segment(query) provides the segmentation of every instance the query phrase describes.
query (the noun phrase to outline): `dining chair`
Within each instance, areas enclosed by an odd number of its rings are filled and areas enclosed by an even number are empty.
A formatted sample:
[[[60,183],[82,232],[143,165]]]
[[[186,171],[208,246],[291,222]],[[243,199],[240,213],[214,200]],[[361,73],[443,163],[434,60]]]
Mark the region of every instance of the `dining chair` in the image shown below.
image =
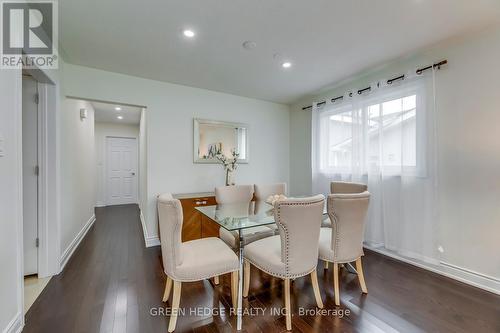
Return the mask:
[[[365,184],[352,182],[334,181],[330,183],[330,190],[331,194],[344,194],[361,193],[365,191],[367,191],[367,185]]]
[[[367,185],[365,184],[353,182],[337,181],[332,181],[330,184],[330,194],[344,194],[361,193],[367,190]],[[329,215],[322,221],[322,227],[332,227],[331,221]],[[328,270],[328,263],[326,260],[324,263],[324,268]]]
[[[250,204],[254,194],[254,185],[236,185],[234,186],[215,187],[215,194],[217,205],[235,204],[240,203],[246,203]],[[243,241],[245,245],[262,238],[274,235],[274,230],[267,226],[260,226],[258,227],[249,228],[243,230]],[[236,250],[239,246],[239,235],[237,231],[229,231],[221,227],[219,230],[219,236],[227,245]]]
[[[335,304],[340,306],[339,283],[339,265],[354,262],[355,260],[357,274],[362,291],[366,294],[367,290],[363,272],[361,257],[364,255],[363,250],[363,244],[365,221],[369,204],[370,194],[367,190],[361,193],[337,194],[330,194],[327,199],[327,208],[328,214],[332,222],[332,227],[322,227],[320,231],[319,244],[319,259],[333,264]]]
[[[218,205],[239,204],[250,204],[254,195],[254,185],[235,185],[231,186],[215,187],[215,197]],[[256,240],[275,235],[275,231],[271,228],[267,226],[259,226],[241,230],[244,245],[248,244]],[[239,235],[238,231],[229,231],[221,226],[219,229],[219,237],[229,246],[236,251],[239,247]],[[214,284],[219,285],[219,276],[214,276]]]
[[[324,203],[324,195],[318,195],[307,198],[289,198],[285,200],[279,201],[274,204],[274,215],[279,231],[279,235],[261,239],[244,247],[244,285],[243,298],[248,296],[250,281],[250,269],[251,265],[273,276],[284,280],[284,300],[286,311],[286,329],[291,331],[290,280],[310,274],[312,282],[314,293],[318,308],[323,308],[317,277],[316,269],[318,256],[318,242]]]
[[[330,183],[330,194],[344,194],[361,193],[367,190],[367,185],[360,183],[350,182],[338,181],[334,181]],[[322,223],[322,227],[332,227],[331,221],[329,217],[326,217]]]
[[[255,193],[255,197],[256,201],[266,201],[270,196],[275,195],[287,195],[287,183],[275,183],[273,184],[255,184],[254,187]],[[278,233],[278,229],[276,224],[275,224],[265,226],[274,230],[274,234],[277,235]],[[259,214],[259,210],[263,207],[260,205],[255,205],[255,214]]]
[[[275,183],[273,184],[256,184],[254,185],[255,195],[256,200],[261,201],[266,201],[269,196],[274,195],[286,195],[287,193],[287,188],[286,183]]]
[[[183,221],[183,214],[180,201],[173,198],[171,194],[163,194],[158,197],[158,210],[162,260],[165,273],[167,277],[163,299],[165,303],[168,299],[173,285],[172,309],[168,329],[168,333],[175,330],[181,294],[181,283],[199,281],[231,272],[231,290],[233,307],[237,308],[237,288],[239,264],[238,256],[219,238],[214,237],[199,239],[186,242],[181,242],[181,233]]]

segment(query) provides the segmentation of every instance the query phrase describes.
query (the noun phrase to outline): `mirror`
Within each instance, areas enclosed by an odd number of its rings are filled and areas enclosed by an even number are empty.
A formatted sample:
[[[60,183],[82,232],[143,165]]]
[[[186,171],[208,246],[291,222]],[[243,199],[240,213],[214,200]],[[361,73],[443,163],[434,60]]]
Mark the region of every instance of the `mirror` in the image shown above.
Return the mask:
[[[239,154],[238,163],[248,163],[249,159],[249,152],[248,125],[240,123],[234,123],[217,121],[200,119],[194,119],[194,163],[220,163],[215,156],[220,153],[232,158],[232,150]]]

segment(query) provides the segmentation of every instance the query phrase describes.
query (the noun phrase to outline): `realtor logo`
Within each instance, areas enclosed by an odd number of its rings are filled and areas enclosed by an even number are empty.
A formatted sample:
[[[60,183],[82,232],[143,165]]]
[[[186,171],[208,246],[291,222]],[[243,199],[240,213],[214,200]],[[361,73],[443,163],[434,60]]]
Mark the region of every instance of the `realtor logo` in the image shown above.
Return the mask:
[[[1,38],[1,68],[30,68],[53,69],[57,68],[58,63],[57,50],[57,3],[53,1],[17,1],[2,1],[1,6],[2,29]]]

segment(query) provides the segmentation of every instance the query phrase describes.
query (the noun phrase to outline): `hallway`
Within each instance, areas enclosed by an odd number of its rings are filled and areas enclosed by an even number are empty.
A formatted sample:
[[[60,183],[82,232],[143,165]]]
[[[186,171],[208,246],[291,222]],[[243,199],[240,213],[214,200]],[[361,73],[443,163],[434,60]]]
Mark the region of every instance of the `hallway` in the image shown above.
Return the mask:
[[[142,332],[167,332],[168,316],[154,316],[149,313],[167,308],[161,301],[165,278],[161,266],[160,247],[145,248],[137,205],[124,205],[96,209],[96,222],[62,273],[52,278],[40,297],[35,302],[27,314],[24,332]],[[292,301],[294,311],[293,330],[303,332],[330,332],[340,330],[346,332],[436,331],[447,332],[500,332],[500,297],[368,251],[364,261],[369,295],[362,296],[356,278],[344,271],[341,280],[341,309],[350,309],[350,314],[341,318],[330,315],[305,314],[299,316],[298,309],[315,310],[312,288],[308,278],[299,279],[294,282]],[[222,332],[235,331],[235,316],[228,316],[230,300],[229,276],[224,276],[220,286],[213,288],[209,281],[185,284],[180,307],[190,310],[203,307],[224,309],[228,313],[213,317],[205,314],[196,316],[187,312],[179,317],[176,332]],[[285,330],[285,317],[269,313],[272,307],[282,308],[281,282],[252,270],[253,274],[249,300],[244,300],[244,308],[265,309],[265,313],[254,317],[244,317],[243,332],[280,332]],[[334,310],[332,272],[318,269],[320,283],[325,309]]]
[[[26,315],[26,326],[23,332],[148,332],[163,331],[168,319],[150,320],[149,307],[162,305],[160,294],[164,284],[164,279],[160,264],[160,247],[145,249],[141,226],[139,220],[137,205],[125,205],[95,209],[97,220],[61,274],[54,276],[39,298]]]

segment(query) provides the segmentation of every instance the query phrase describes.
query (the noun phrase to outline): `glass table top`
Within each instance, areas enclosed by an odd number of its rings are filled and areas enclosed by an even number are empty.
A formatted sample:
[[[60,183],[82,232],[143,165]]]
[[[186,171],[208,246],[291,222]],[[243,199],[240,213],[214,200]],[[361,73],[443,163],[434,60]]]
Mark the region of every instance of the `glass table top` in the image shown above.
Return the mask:
[[[271,224],[275,223],[274,216],[274,207],[266,202],[260,201],[256,201],[248,203],[240,203],[219,205],[196,207],[197,210],[221,226],[230,231],[232,231]]]
[[[249,203],[241,203],[217,205],[196,207],[194,208],[221,226],[230,231],[235,231],[260,226],[269,225],[275,223],[273,206],[263,201],[253,201]],[[326,214],[326,206],[323,213]]]

